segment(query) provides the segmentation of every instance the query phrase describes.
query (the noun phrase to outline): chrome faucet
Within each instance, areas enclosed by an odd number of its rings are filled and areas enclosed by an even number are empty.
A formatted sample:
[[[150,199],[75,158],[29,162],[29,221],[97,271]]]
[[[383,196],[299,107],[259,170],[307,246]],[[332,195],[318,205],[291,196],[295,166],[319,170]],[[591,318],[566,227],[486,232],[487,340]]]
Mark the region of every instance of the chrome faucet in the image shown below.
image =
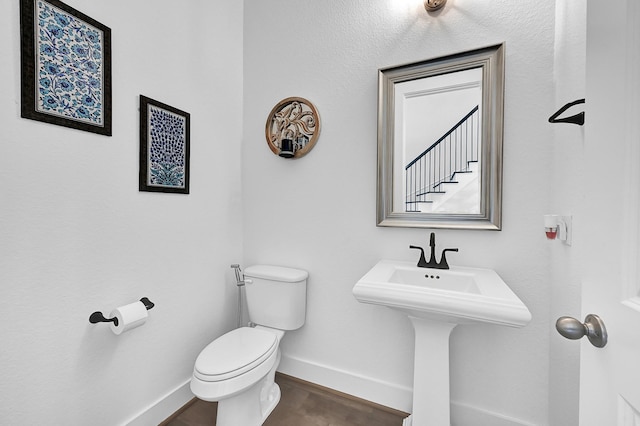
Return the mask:
[[[425,256],[423,248],[416,246],[410,245],[409,247],[412,249],[419,249],[421,252],[420,258],[417,265],[418,267],[440,269],[450,269],[446,258],[446,252],[450,251],[453,252],[458,252],[458,248],[448,248],[443,250],[441,256],[440,262],[437,262],[436,258],[435,249],[435,233],[432,232],[430,235],[430,259],[427,263]]]

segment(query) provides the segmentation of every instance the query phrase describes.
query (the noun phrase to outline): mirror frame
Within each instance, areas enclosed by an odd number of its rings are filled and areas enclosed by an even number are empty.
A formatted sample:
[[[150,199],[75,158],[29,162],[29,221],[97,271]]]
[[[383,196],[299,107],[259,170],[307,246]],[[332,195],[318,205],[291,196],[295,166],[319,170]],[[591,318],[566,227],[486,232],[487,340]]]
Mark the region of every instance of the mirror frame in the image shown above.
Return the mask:
[[[377,226],[457,229],[501,230],[502,217],[502,178],[504,103],[504,42],[497,45],[403,65],[379,69],[378,74],[378,157],[377,190]],[[482,86],[482,163],[480,179],[480,213],[474,214],[404,212],[393,212],[393,167],[395,108],[395,84],[464,70],[481,67],[483,71]]]

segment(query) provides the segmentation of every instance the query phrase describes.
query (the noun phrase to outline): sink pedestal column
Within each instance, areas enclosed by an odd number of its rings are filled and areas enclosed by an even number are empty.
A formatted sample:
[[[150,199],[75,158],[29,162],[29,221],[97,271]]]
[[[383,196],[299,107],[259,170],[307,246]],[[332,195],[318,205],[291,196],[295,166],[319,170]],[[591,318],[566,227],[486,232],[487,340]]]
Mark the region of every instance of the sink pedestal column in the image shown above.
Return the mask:
[[[420,318],[409,315],[415,331],[415,350],[413,396],[413,402],[412,415],[405,419],[403,426],[450,426],[449,354],[449,339],[451,332],[457,324]]]

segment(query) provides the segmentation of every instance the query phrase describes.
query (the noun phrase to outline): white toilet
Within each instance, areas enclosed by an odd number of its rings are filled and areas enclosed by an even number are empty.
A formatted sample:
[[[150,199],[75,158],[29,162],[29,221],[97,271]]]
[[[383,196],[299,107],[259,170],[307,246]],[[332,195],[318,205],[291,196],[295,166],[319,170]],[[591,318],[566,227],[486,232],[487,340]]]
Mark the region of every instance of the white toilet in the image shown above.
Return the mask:
[[[308,273],[302,270],[268,265],[257,265],[246,268],[244,272],[245,289],[249,318],[256,326],[239,328],[225,334],[206,346],[196,360],[190,389],[198,399],[218,402],[216,426],[261,426],[280,400],[280,389],[273,379],[280,360],[279,342],[285,331],[298,329],[304,324],[306,309],[306,285]]]

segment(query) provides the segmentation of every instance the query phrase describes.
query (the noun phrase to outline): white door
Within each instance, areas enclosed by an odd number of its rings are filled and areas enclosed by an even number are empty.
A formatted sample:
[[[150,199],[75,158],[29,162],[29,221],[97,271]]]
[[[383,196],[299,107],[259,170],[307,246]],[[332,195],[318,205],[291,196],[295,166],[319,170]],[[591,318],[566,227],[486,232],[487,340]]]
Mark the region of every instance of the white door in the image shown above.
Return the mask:
[[[597,314],[604,322],[608,332],[608,344],[602,349],[594,348],[586,338],[581,340],[580,426],[640,426],[640,267],[640,207],[640,0],[587,0],[587,55],[585,133],[585,155],[586,163],[582,204],[574,223],[584,242],[581,246],[582,272],[582,320],[588,314]]]

